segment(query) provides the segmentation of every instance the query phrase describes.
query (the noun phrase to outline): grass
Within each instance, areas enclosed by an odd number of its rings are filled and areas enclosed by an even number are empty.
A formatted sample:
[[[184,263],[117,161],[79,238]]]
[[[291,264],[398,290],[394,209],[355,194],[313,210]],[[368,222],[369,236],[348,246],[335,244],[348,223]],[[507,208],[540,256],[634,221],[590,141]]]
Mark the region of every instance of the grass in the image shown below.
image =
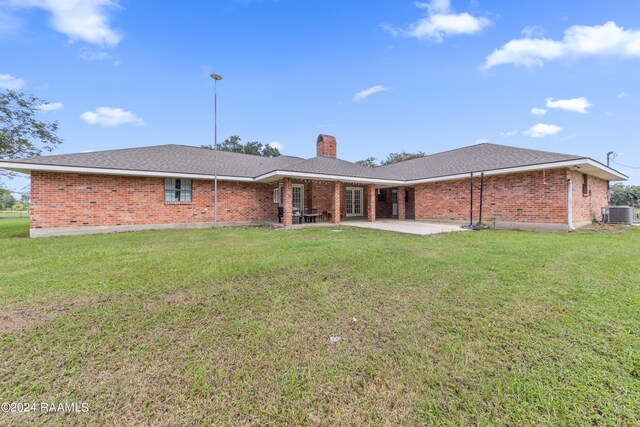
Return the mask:
[[[0,324],[0,401],[88,402],[90,412],[78,414],[0,414],[0,424],[47,423],[94,425],[178,424],[183,425],[539,425],[631,425],[640,423],[640,260],[639,228],[612,233],[580,232],[565,234],[487,231],[420,237],[353,228],[282,231],[258,228],[163,231],[29,240],[27,219],[0,220]]]
[[[10,211],[4,210],[0,210],[0,218],[28,218],[29,216],[29,210],[16,211],[8,210]]]

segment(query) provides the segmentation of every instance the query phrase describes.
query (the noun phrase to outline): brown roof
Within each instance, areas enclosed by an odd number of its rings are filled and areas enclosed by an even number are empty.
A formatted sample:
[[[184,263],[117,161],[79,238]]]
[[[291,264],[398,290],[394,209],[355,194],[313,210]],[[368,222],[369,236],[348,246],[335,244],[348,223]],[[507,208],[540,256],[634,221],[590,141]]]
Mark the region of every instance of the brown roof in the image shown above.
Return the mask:
[[[7,160],[7,162],[23,163],[30,164],[126,170],[210,175],[214,174],[214,153],[212,149],[191,146],[170,144],[164,145],[70,154],[43,156],[26,159]],[[291,164],[301,162],[303,158],[288,156],[281,156],[272,158],[261,156],[222,151],[217,151],[217,157],[218,175],[251,178]]]
[[[289,156],[267,157],[222,151],[217,151],[217,172],[219,176],[254,178],[276,171],[287,173],[303,173],[377,180],[407,181],[436,178],[469,173],[554,163],[571,160],[588,159],[583,156],[548,152],[487,143],[483,143],[384,166],[370,168],[340,159],[320,156],[309,159]],[[172,144],[146,147],[36,157],[32,158],[8,160],[2,162],[14,164],[17,170],[29,170],[29,165],[41,165],[153,172],[168,174],[175,173],[213,176],[215,151],[205,148]]]
[[[434,154],[423,157],[379,167],[377,169],[405,180],[411,180],[433,178],[476,172],[565,161],[586,158],[581,156],[542,151],[488,143],[484,143]]]

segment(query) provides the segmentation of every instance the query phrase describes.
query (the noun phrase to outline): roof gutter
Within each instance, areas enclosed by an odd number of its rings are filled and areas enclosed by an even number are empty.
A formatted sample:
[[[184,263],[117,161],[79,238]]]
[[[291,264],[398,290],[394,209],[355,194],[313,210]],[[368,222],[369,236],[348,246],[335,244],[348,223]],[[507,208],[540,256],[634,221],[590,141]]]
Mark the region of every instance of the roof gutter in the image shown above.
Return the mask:
[[[587,165],[597,168],[610,175],[614,178],[608,180],[628,180],[627,176],[615,170],[605,166],[598,162],[588,158],[581,159],[524,166],[478,171],[474,172],[483,172],[485,176],[531,171],[537,170],[561,168],[572,167]],[[412,180],[406,180],[404,184],[411,185],[426,183],[453,180],[467,179],[469,172],[459,174]]]
[[[403,185],[407,182],[403,180],[381,179],[377,178],[367,178],[347,176],[327,174],[322,174],[302,172],[297,172],[282,170],[277,170],[259,176],[255,178],[255,181],[264,181],[273,178],[286,177],[308,179],[319,179],[331,181],[345,181],[361,183],[386,184],[387,185]]]
[[[209,180],[214,180],[214,175],[178,173],[167,171],[149,171],[120,169],[100,168],[48,165],[11,162],[4,162],[0,161],[0,168],[11,170],[24,173],[29,173],[32,171],[44,171],[89,174],[119,175],[128,176],[157,177],[168,177]],[[218,175],[218,179],[223,180],[234,181],[253,182],[255,178],[247,177],[225,176]]]
[[[276,170],[256,177],[218,176],[220,180],[247,182],[265,182],[273,178],[286,177],[309,179],[318,179],[330,181],[347,181],[357,183],[366,183],[384,185],[414,185],[424,183],[464,179],[468,178],[468,172],[464,173],[412,180],[353,177],[349,176],[288,171],[284,170]],[[125,176],[170,177],[193,179],[214,180],[214,175],[178,173],[167,171],[152,171],[64,166],[0,161],[0,168],[26,173],[33,171],[45,171],[90,174],[121,175]],[[587,165],[595,168],[610,176],[604,179],[613,181],[618,180],[628,180],[627,176],[590,158],[582,158],[573,160],[539,164],[473,172],[483,172],[486,176],[556,168],[575,167]]]

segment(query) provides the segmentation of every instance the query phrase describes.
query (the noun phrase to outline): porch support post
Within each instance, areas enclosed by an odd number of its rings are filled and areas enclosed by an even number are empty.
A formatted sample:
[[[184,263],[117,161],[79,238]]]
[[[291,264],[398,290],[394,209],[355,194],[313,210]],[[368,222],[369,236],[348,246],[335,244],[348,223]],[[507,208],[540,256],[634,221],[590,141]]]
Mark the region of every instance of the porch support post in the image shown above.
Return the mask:
[[[283,223],[284,227],[290,227],[293,223],[293,217],[292,194],[292,182],[291,178],[285,177],[283,181]]]
[[[332,212],[332,223],[336,224],[340,224],[341,208],[341,196],[342,184],[338,181],[334,181],[333,184]]]
[[[366,186],[367,198],[367,218],[369,222],[375,222],[376,218],[376,190],[374,184],[369,184]]]
[[[398,219],[401,220],[405,220],[406,218],[406,204],[405,200],[406,194],[406,187],[400,186],[399,185],[397,194],[398,196]]]

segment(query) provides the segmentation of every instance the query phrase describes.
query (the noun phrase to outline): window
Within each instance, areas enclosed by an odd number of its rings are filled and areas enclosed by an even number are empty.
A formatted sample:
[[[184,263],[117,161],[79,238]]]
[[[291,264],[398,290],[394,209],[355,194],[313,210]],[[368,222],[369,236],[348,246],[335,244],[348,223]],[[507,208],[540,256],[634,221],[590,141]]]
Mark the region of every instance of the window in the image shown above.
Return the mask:
[[[377,201],[380,202],[386,202],[386,193],[387,193],[386,189],[378,189],[377,192]]]
[[[583,183],[582,184],[582,192],[585,197],[589,195],[588,182],[588,177],[586,174],[582,174]]]
[[[303,212],[304,210],[302,194],[303,192],[302,185],[294,185],[292,189],[292,203],[294,212],[296,211]]]
[[[167,203],[192,202],[192,179],[165,178],[165,202]]]
[[[304,212],[304,185],[300,184],[292,184],[292,205],[294,212],[298,211],[300,212]],[[274,189],[274,203],[278,203],[280,207],[283,206],[283,195],[284,189],[281,183],[278,188]]]

